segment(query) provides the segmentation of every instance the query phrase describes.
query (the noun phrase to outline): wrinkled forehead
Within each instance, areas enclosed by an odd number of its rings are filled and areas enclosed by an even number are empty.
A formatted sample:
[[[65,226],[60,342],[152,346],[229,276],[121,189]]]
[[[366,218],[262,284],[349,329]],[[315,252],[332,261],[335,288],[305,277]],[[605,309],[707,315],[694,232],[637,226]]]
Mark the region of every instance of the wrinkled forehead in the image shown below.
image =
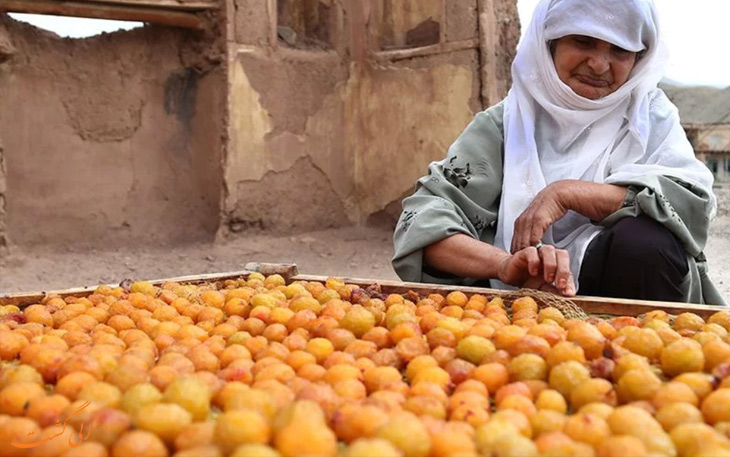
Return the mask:
[[[545,20],[545,38],[549,41],[569,35],[584,35],[604,40],[629,51],[638,52],[653,47],[657,37],[656,13],[653,5],[650,0],[551,0]]]

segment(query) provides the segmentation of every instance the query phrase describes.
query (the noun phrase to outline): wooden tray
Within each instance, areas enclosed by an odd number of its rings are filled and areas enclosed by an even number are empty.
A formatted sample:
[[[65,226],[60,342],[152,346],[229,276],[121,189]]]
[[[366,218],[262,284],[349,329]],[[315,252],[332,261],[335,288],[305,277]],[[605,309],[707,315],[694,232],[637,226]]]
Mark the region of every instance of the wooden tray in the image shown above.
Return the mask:
[[[662,310],[670,314],[676,315],[685,312],[692,312],[706,319],[713,314],[726,308],[721,306],[668,302],[636,300],[581,296],[571,297],[572,302],[589,314],[598,314],[622,316],[638,316],[653,310]],[[288,283],[295,281],[326,281],[326,276],[307,275],[299,274],[295,264],[247,264],[245,270],[162,279],[149,281],[156,285],[171,281],[183,284],[199,284],[209,282],[218,282],[232,279],[247,278],[254,270],[267,275],[277,273],[285,277]],[[355,278],[337,276],[347,283],[357,285],[364,288],[377,283],[385,294],[394,293],[406,293],[410,290],[423,295],[434,293],[446,294],[458,290],[468,294],[481,294],[489,297],[505,296],[511,292],[497,289],[402,282],[386,280]],[[62,290],[0,295],[0,305],[14,305],[21,308],[39,302],[47,295],[51,294],[63,297],[69,296],[84,297],[92,294],[98,286]]]

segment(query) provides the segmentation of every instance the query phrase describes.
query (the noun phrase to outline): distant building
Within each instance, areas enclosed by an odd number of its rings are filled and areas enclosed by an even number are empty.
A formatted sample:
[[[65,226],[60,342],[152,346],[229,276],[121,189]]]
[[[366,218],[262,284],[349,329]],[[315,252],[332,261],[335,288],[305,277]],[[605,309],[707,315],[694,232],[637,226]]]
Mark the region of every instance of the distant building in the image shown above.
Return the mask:
[[[716,183],[730,183],[730,87],[723,89],[704,87],[686,87],[667,85],[660,85],[673,103],[678,107],[682,125],[685,130],[698,158],[704,161],[715,176]]]

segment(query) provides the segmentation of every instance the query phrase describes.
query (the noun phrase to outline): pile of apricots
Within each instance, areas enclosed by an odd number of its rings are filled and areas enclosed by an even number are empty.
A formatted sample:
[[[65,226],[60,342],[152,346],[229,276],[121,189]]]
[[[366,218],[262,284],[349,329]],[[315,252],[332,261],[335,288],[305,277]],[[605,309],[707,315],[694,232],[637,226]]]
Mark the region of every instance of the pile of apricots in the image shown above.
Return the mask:
[[[529,296],[505,304],[501,298],[452,292],[441,294],[383,294],[377,285],[364,289],[336,278],[287,284],[282,276],[253,273],[244,279],[197,285],[133,283],[128,288],[101,286],[86,297],[46,296],[41,302],[23,308],[0,306],[0,456],[88,457],[282,457],[309,456],[356,457],[667,456],[694,457],[730,455],[730,311],[720,310],[706,320],[691,312],[672,317],[659,310],[638,317],[568,319],[555,307],[541,307]]]

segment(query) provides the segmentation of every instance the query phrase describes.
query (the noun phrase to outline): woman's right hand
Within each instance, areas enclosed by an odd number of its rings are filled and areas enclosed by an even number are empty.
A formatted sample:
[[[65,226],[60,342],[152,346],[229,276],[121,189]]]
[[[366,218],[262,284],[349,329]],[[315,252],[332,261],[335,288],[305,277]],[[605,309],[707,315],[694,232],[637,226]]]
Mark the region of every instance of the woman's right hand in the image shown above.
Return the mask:
[[[570,268],[570,259],[567,251],[548,245],[543,245],[539,250],[532,246],[520,250],[511,255],[506,256],[500,263],[498,272],[500,282],[518,287],[523,287],[552,292],[573,297],[576,293],[573,277]]]

